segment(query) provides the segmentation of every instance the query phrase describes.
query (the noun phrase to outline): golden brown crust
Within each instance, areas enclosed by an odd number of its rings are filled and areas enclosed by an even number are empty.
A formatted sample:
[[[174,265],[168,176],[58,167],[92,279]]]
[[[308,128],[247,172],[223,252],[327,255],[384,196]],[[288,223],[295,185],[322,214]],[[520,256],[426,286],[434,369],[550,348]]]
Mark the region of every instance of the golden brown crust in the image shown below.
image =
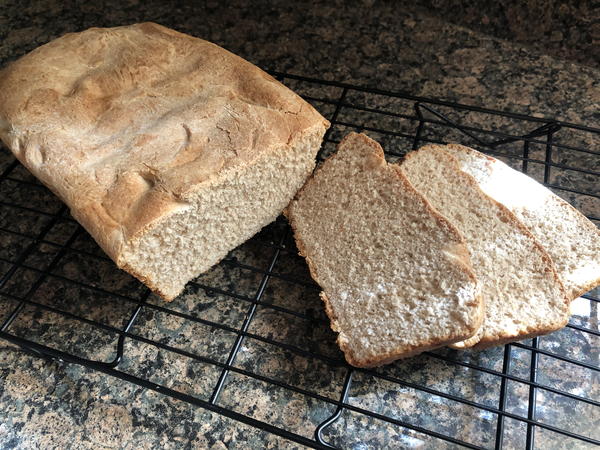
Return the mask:
[[[441,347],[446,346],[451,343],[466,338],[459,335],[442,339],[431,341],[416,348],[396,349],[385,354],[376,356],[378,357],[365,360],[357,360],[353,358],[352,353],[340,345],[340,346],[344,352],[347,362],[354,367],[363,368],[371,368],[390,363],[397,360],[411,357],[419,354],[428,351]],[[469,335],[462,335],[467,337]]]
[[[462,251],[458,252],[456,260],[463,271],[474,284],[478,282],[471,268],[470,260],[464,239],[458,230],[444,217],[437,212],[424,197],[420,195],[395,165],[386,162],[382,147],[375,141],[362,134],[348,133],[337,146],[341,147],[347,140],[359,139],[374,152],[368,156],[374,156],[373,165],[387,166],[398,178],[405,189],[413,193],[415,198],[420,200],[426,209],[437,221],[439,225],[447,230],[456,239],[457,249],[462,245]],[[409,357],[425,351],[466,339],[473,335],[479,329],[484,317],[481,295],[477,295],[472,301],[479,304],[478,315],[474,317],[471,329],[467,330],[462,334],[443,337],[426,343],[417,347],[406,347],[394,349],[388,352],[366,360],[360,360],[355,358],[351,347],[338,335],[337,342],[347,361],[351,366],[366,368],[386,364],[398,359]],[[294,234],[299,254],[305,258],[312,278],[321,286],[317,269],[304,245],[304,240],[296,225],[294,218],[295,200],[293,200],[285,212]],[[326,292],[322,291],[320,296],[324,304],[325,310],[330,320],[330,325],[332,330],[339,333],[338,320]],[[331,156],[320,166],[297,194],[295,199],[300,198],[310,181],[333,160],[338,157],[338,152]]]
[[[144,23],[124,27],[96,28],[63,36],[29,53],[0,72],[0,137],[26,167],[70,206],[72,212],[109,255],[118,262],[123,246],[168,215],[187,207],[189,200],[222,172],[233,167],[251,165],[259,154],[291,146],[310,127],[328,127],[328,122],[296,94],[250,63],[213,44],[152,23]]]
[[[585,285],[583,286],[578,290],[571,293],[571,300],[577,299],[579,297],[587,293],[593,289],[599,286],[600,286],[600,276],[596,279],[591,281]]]
[[[469,348],[475,350],[483,350],[492,347],[506,344],[536,337],[548,334],[563,328],[568,324],[568,317],[565,317],[564,321],[551,327],[539,328],[533,331],[517,336],[519,337],[509,336],[503,336],[499,338],[482,338],[477,344]]]

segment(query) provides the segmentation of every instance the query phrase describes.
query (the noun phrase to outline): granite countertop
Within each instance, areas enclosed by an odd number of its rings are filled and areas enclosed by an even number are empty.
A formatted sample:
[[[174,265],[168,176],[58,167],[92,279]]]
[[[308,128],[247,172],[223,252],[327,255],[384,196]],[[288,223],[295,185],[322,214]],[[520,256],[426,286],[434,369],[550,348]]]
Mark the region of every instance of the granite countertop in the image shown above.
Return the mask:
[[[430,1],[430,8],[412,7],[408,1],[384,2],[366,0],[351,7],[345,2],[258,2],[249,8],[240,0],[225,6],[210,0],[196,6],[132,0],[97,2],[33,2],[26,7],[15,0],[6,0],[0,13],[0,66],[61,34],[94,26],[114,26],[149,20],[213,41],[264,68],[420,95],[600,127],[600,63],[587,42],[597,38],[597,26],[577,41],[572,18],[564,42],[545,52],[542,45],[530,45],[520,32],[524,18],[506,2],[499,2],[508,14],[483,19],[472,5],[461,20],[455,2]],[[225,363],[249,310],[264,273],[246,267],[268,268],[278,242],[284,243],[274,270],[282,276],[270,277],[249,328],[250,333],[323,355],[320,361],[258,339],[244,339],[234,366],[339,400],[347,371],[326,320],[315,287],[282,222],[275,223],[232,253],[227,260],[193,282],[168,309],[225,325],[221,328],[190,321],[160,308],[165,305],[132,278],[114,268],[85,232],[74,234],[77,226],[65,213],[0,290],[0,324],[33,285],[35,301],[121,329],[135,310],[135,301],[145,299],[158,308],[142,307],[131,333]],[[297,448],[302,446],[189,404],[84,367],[37,358],[0,339],[0,448]],[[348,401],[353,405],[485,447],[494,446],[497,419],[494,413],[388,381],[388,376],[496,408],[501,381],[492,371],[502,371],[503,347],[480,352],[438,350],[436,354],[490,369],[480,372],[427,355],[390,365],[373,373],[355,371]],[[312,438],[315,427],[335,411],[333,405],[232,372],[226,378],[216,404]],[[207,401],[222,371],[217,366],[201,363],[138,340],[126,339],[119,370]],[[598,373],[585,366],[598,366],[599,336],[570,328],[540,339],[540,347],[582,362],[578,366],[541,355],[538,362],[538,383],[598,402],[600,398]],[[51,214],[42,215],[0,206],[0,227],[14,232],[0,232],[0,279],[8,273],[16,256],[33,242],[25,236],[39,234],[62,204],[44,189],[14,180],[35,181],[20,165],[0,185],[0,197]],[[115,358],[115,334],[26,306],[8,331],[101,362]],[[453,448],[453,445],[346,411],[324,436],[342,447],[360,449],[388,445],[405,448]],[[538,389],[538,421],[600,440],[598,407]],[[572,324],[598,331],[597,302],[582,298],[574,302]],[[528,385],[511,380],[506,387],[507,411],[527,417]],[[555,171],[553,181],[600,194],[598,177]],[[585,448],[586,444],[537,428],[535,444],[541,448]],[[528,428],[522,421],[504,419],[505,448],[523,448]],[[513,345],[511,375],[529,380],[531,351]],[[565,197],[589,215],[600,217],[599,199],[569,194]],[[578,159],[560,151],[557,157],[588,170],[600,172],[600,158],[592,155]],[[577,143],[598,151],[598,137],[569,136]],[[375,96],[358,99],[376,107],[392,108],[387,99]],[[295,88],[335,98],[335,89],[299,86]],[[0,151],[0,174],[14,159],[4,147]],[[336,125],[331,137],[340,137],[347,129]],[[529,2],[528,20],[540,2]],[[50,267],[52,275],[40,279],[40,271]],[[330,116],[330,105],[314,105]],[[282,313],[283,307],[300,315]],[[508,22],[511,33],[501,31]],[[552,37],[549,29],[539,35]]]

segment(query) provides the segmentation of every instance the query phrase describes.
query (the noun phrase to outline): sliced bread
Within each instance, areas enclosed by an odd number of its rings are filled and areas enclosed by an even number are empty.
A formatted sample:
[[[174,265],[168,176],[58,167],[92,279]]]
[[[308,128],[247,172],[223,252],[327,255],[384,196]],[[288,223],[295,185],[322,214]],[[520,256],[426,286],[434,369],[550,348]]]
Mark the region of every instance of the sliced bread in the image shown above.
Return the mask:
[[[325,161],[301,190],[287,211],[301,255],[305,256],[312,275],[323,289],[322,296],[333,329],[339,333],[338,342],[349,364],[360,367],[375,366],[468,338],[475,333],[482,321],[482,308],[476,279],[472,271],[463,238],[447,220],[434,211],[428,203],[411,185],[397,167],[386,162],[381,146],[363,134],[350,133],[340,144],[337,153]]]
[[[531,231],[551,257],[570,299],[574,299],[600,284],[600,230],[582,214],[569,204],[536,181],[502,162],[465,146],[453,144],[445,147],[459,162],[461,170],[473,176],[483,191],[492,198],[506,207]]]
[[[563,327],[568,319],[568,302],[562,285],[547,254],[527,229],[504,207],[483,193],[474,178],[459,169],[458,163],[442,146],[429,145],[407,155],[400,168],[415,188],[428,199],[435,209],[451,221],[465,238],[475,273],[480,283],[485,312],[483,325],[475,336],[453,346],[457,348],[476,347],[480,348],[548,333]]]

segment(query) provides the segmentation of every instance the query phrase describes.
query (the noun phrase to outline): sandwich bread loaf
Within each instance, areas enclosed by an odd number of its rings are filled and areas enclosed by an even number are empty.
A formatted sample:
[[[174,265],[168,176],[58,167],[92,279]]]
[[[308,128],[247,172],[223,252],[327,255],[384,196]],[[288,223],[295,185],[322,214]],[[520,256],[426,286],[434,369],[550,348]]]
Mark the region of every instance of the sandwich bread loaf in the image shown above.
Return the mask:
[[[167,300],[175,298],[189,280],[209,268],[279,215],[314,169],[316,153],[329,123],[301,98],[254,65],[213,44],[152,23],[112,28],[97,28],[66,35],[36,49],[0,72],[0,138],[23,164],[70,207],[71,212],[115,262]]]

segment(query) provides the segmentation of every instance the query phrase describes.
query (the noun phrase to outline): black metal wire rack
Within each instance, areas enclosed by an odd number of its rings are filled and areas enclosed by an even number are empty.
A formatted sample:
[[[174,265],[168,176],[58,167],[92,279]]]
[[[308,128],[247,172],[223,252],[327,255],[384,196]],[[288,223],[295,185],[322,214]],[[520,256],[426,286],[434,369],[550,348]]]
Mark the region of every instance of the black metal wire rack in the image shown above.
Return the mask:
[[[415,447],[420,448],[576,448],[600,445],[600,362],[600,333],[598,327],[598,290],[589,293],[573,302],[573,317],[564,331],[482,352],[462,352],[440,349],[378,369],[355,369],[344,363],[318,299],[318,291],[296,249],[285,219],[280,218],[230,255],[219,265],[189,284],[184,294],[172,303],[163,303],[129,276],[117,270],[58,201],[3,149],[0,157],[0,337],[42,357],[78,364],[225,416],[307,446],[319,448]],[[412,149],[429,142],[461,142],[498,157],[544,183],[584,212],[596,224],[600,223],[600,129],[562,122],[281,73],[272,74],[306,98],[332,122],[318,158],[326,157],[347,131],[365,131],[383,144],[388,160],[395,161]]]

